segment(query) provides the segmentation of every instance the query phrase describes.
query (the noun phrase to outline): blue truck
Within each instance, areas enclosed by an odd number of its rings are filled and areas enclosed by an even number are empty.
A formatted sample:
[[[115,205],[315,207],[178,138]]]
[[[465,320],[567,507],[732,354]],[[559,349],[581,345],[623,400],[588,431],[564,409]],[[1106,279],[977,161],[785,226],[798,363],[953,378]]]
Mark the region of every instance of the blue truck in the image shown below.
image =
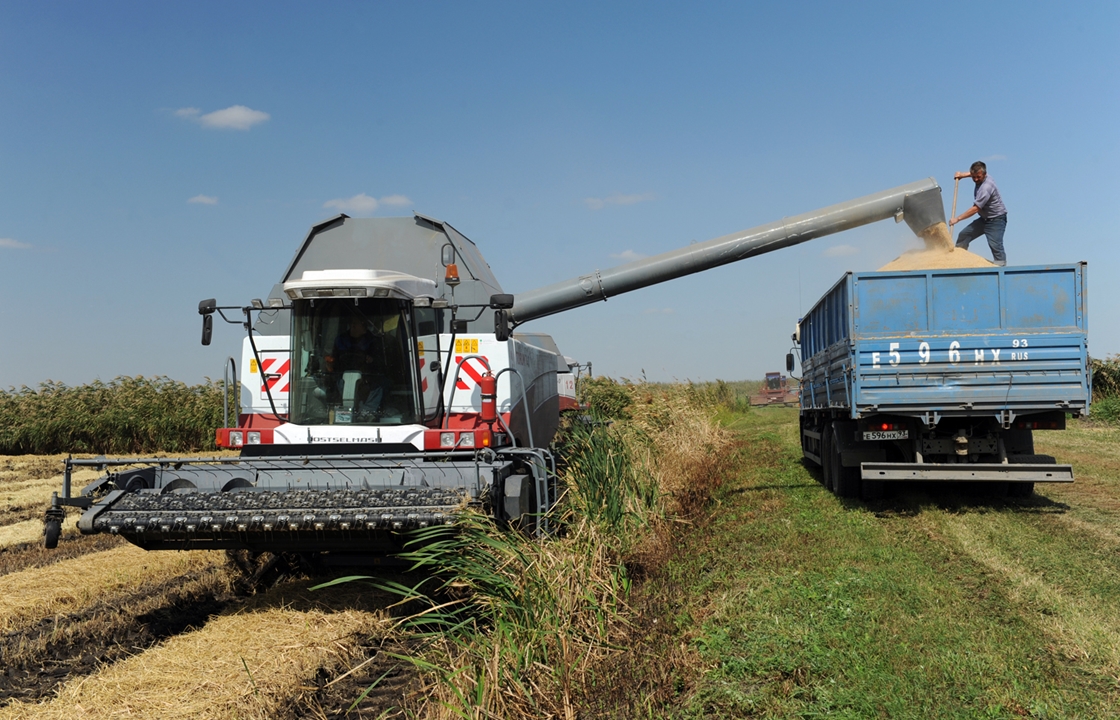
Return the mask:
[[[1036,482],[1073,482],[1072,468],[1034,451],[1033,431],[1065,429],[1067,418],[1089,413],[1091,382],[1087,346],[1086,264],[1061,265],[846,273],[799,322],[793,340],[801,355],[800,436],[805,460],[820,467],[824,485],[841,497],[881,498],[888,483],[903,481],[968,481],[996,483],[1011,496],[1030,496]],[[789,354],[786,365],[792,373],[794,356]]]

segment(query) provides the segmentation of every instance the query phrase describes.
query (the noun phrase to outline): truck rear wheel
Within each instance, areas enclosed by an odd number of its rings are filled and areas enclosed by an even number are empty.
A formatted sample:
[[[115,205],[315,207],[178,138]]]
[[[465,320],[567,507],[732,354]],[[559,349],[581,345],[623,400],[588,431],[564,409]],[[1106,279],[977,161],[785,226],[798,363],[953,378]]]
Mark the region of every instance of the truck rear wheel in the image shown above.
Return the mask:
[[[862,480],[860,483],[860,491],[861,497],[865,500],[878,500],[883,498],[886,493],[885,483],[883,481],[869,480]]]
[[[858,497],[859,493],[860,482],[857,474],[858,469],[844,466],[842,460],[842,456],[835,438],[835,433],[830,427],[830,452],[828,460],[831,470],[832,489],[838,497],[849,498]]]
[[[1045,455],[1027,455],[1013,455],[1008,457],[1009,464],[1056,464],[1056,460],[1053,456]],[[1007,497],[1016,498],[1026,498],[1031,496],[1034,491],[1034,482],[1014,482],[1009,484],[1007,493]]]
[[[821,443],[820,447],[821,467],[821,473],[822,481],[826,489],[835,492],[833,473],[833,464],[831,460],[833,449],[833,435],[831,425],[826,425],[821,432]]]

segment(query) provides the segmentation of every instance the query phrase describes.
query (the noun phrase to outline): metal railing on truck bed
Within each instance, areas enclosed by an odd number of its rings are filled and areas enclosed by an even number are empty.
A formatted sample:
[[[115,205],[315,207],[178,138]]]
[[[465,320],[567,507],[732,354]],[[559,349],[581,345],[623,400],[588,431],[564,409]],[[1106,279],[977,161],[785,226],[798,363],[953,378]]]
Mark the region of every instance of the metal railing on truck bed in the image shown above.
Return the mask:
[[[802,451],[808,462],[821,465],[824,484],[842,495],[876,496],[884,482],[913,480],[1011,483],[1015,495],[1030,494],[1034,482],[1072,482],[1073,468],[1034,452],[1033,431],[1064,429],[1067,415],[1079,416],[1089,411],[1090,389],[1087,343],[1086,265],[1070,265],[848,273],[800,321],[798,335],[803,359],[800,403]]]
[[[854,419],[872,413],[894,413],[929,418],[957,415],[994,414],[1006,423],[1027,412],[1059,410],[1077,415],[1087,411],[1090,402],[1086,325],[1085,263],[1059,266],[849,273],[803,318],[800,331],[803,357],[802,408],[845,410]]]

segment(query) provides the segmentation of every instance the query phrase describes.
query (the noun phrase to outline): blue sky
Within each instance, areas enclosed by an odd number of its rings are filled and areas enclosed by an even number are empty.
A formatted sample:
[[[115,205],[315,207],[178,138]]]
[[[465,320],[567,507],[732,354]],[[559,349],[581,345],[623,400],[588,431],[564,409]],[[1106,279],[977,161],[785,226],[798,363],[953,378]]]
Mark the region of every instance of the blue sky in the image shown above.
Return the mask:
[[[1010,211],[1006,242],[1011,265],[1089,261],[1091,354],[1120,353],[1120,254],[1115,216],[1120,185],[1120,5],[1113,3],[557,3],[0,2],[0,388],[52,380],[75,384],[124,375],[165,375],[191,383],[221,375],[224,356],[240,352],[241,330],[220,325],[210,348],[199,346],[198,299],[237,305],[268,294],[310,225],[343,209],[353,216],[408,215],[414,210],[447,221],[477,243],[507,292],[523,291],[932,176],[952,203],[952,173],[984,158]],[[886,221],[530,323],[524,328],[553,334],[565,354],[594,363],[596,373],[661,380],[753,379],[782,366],[794,322],[847,270],[873,270],[916,244],[904,227]],[[972,183],[964,181],[957,212],[967,209]],[[972,249],[989,256],[983,238]]]

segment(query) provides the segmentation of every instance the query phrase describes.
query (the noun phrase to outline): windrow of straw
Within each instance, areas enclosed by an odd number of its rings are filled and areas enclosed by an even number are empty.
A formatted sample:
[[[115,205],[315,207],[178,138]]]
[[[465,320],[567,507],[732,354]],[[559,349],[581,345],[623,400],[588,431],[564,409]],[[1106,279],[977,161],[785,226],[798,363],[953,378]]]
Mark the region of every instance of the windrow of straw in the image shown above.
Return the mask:
[[[0,576],[0,632],[11,632],[43,618],[62,613],[72,613],[114,594],[133,591],[146,585],[152,585],[224,562],[224,554],[211,551],[165,552],[150,553],[130,545],[102,552],[93,553],[50,565]]]
[[[119,377],[106,384],[100,381],[76,387],[48,381],[35,389],[25,386],[18,390],[0,391],[0,454],[92,453],[107,454],[164,452],[175,453],[214,448],[214,428],[221,426],[223,414],[222,384],[209,383],[192,386],[166,378]],[[231,401],[236,389],[230,388]]]
[[[418,533],[407,556],[429,580],[411,588],[369,580],[426,608],[404,623],[404,629],[425,642],[424,650],[410,657],[429,685],[406,704],[405,712],[420,717],[576,717],[582,699],[615,657],[628,650],[633,614],[628,604],[634,560],[649,561],[649,546],[663,546],[673,524],[664,520],[700,510],[719,481],[721,460],[729,455],[732,439],[713,423],[713,394],[692,385],[661,386],[620,384],[600,379],[588,384],[595,418],[591,423],[567,426],[559,445],[564,459],[563,482],[566,492],[552,521],[563,529],[559,536],[540,542],[496,526],[484,516],[469,517],[457,528],[434,528]]]
[[[0,551],[15,546],[42,542],[44,531],[44,522],[40,517],[0,525]],[[76,537],[78,532],[71,522],[63,527],[63,541]]]
[[[62,480],[60,476],[38,479],[0,480],[0,537],[6,525],[33,517],[39,518],[41,523],[43,512],[50,504],[52,493],[61,490]],[[97,478],[99,473],[91,468],[72,472],[72,483],[74,488],[80,488]]]
[[[180,718],[275,718],[291,705],[301,689],[310,685],[318,673],[338,671],[351,663],[360,644],[358,639],[370,636],[383,621],[381,615],[359,610],[322,611],[276,607],[213,618],[202,629],[173,637],[161,645],[65,685],[56,698],[42,704],[14,703],[0,710],[0,719],[16,718],[59,719],[141,717],[169,720]]]

